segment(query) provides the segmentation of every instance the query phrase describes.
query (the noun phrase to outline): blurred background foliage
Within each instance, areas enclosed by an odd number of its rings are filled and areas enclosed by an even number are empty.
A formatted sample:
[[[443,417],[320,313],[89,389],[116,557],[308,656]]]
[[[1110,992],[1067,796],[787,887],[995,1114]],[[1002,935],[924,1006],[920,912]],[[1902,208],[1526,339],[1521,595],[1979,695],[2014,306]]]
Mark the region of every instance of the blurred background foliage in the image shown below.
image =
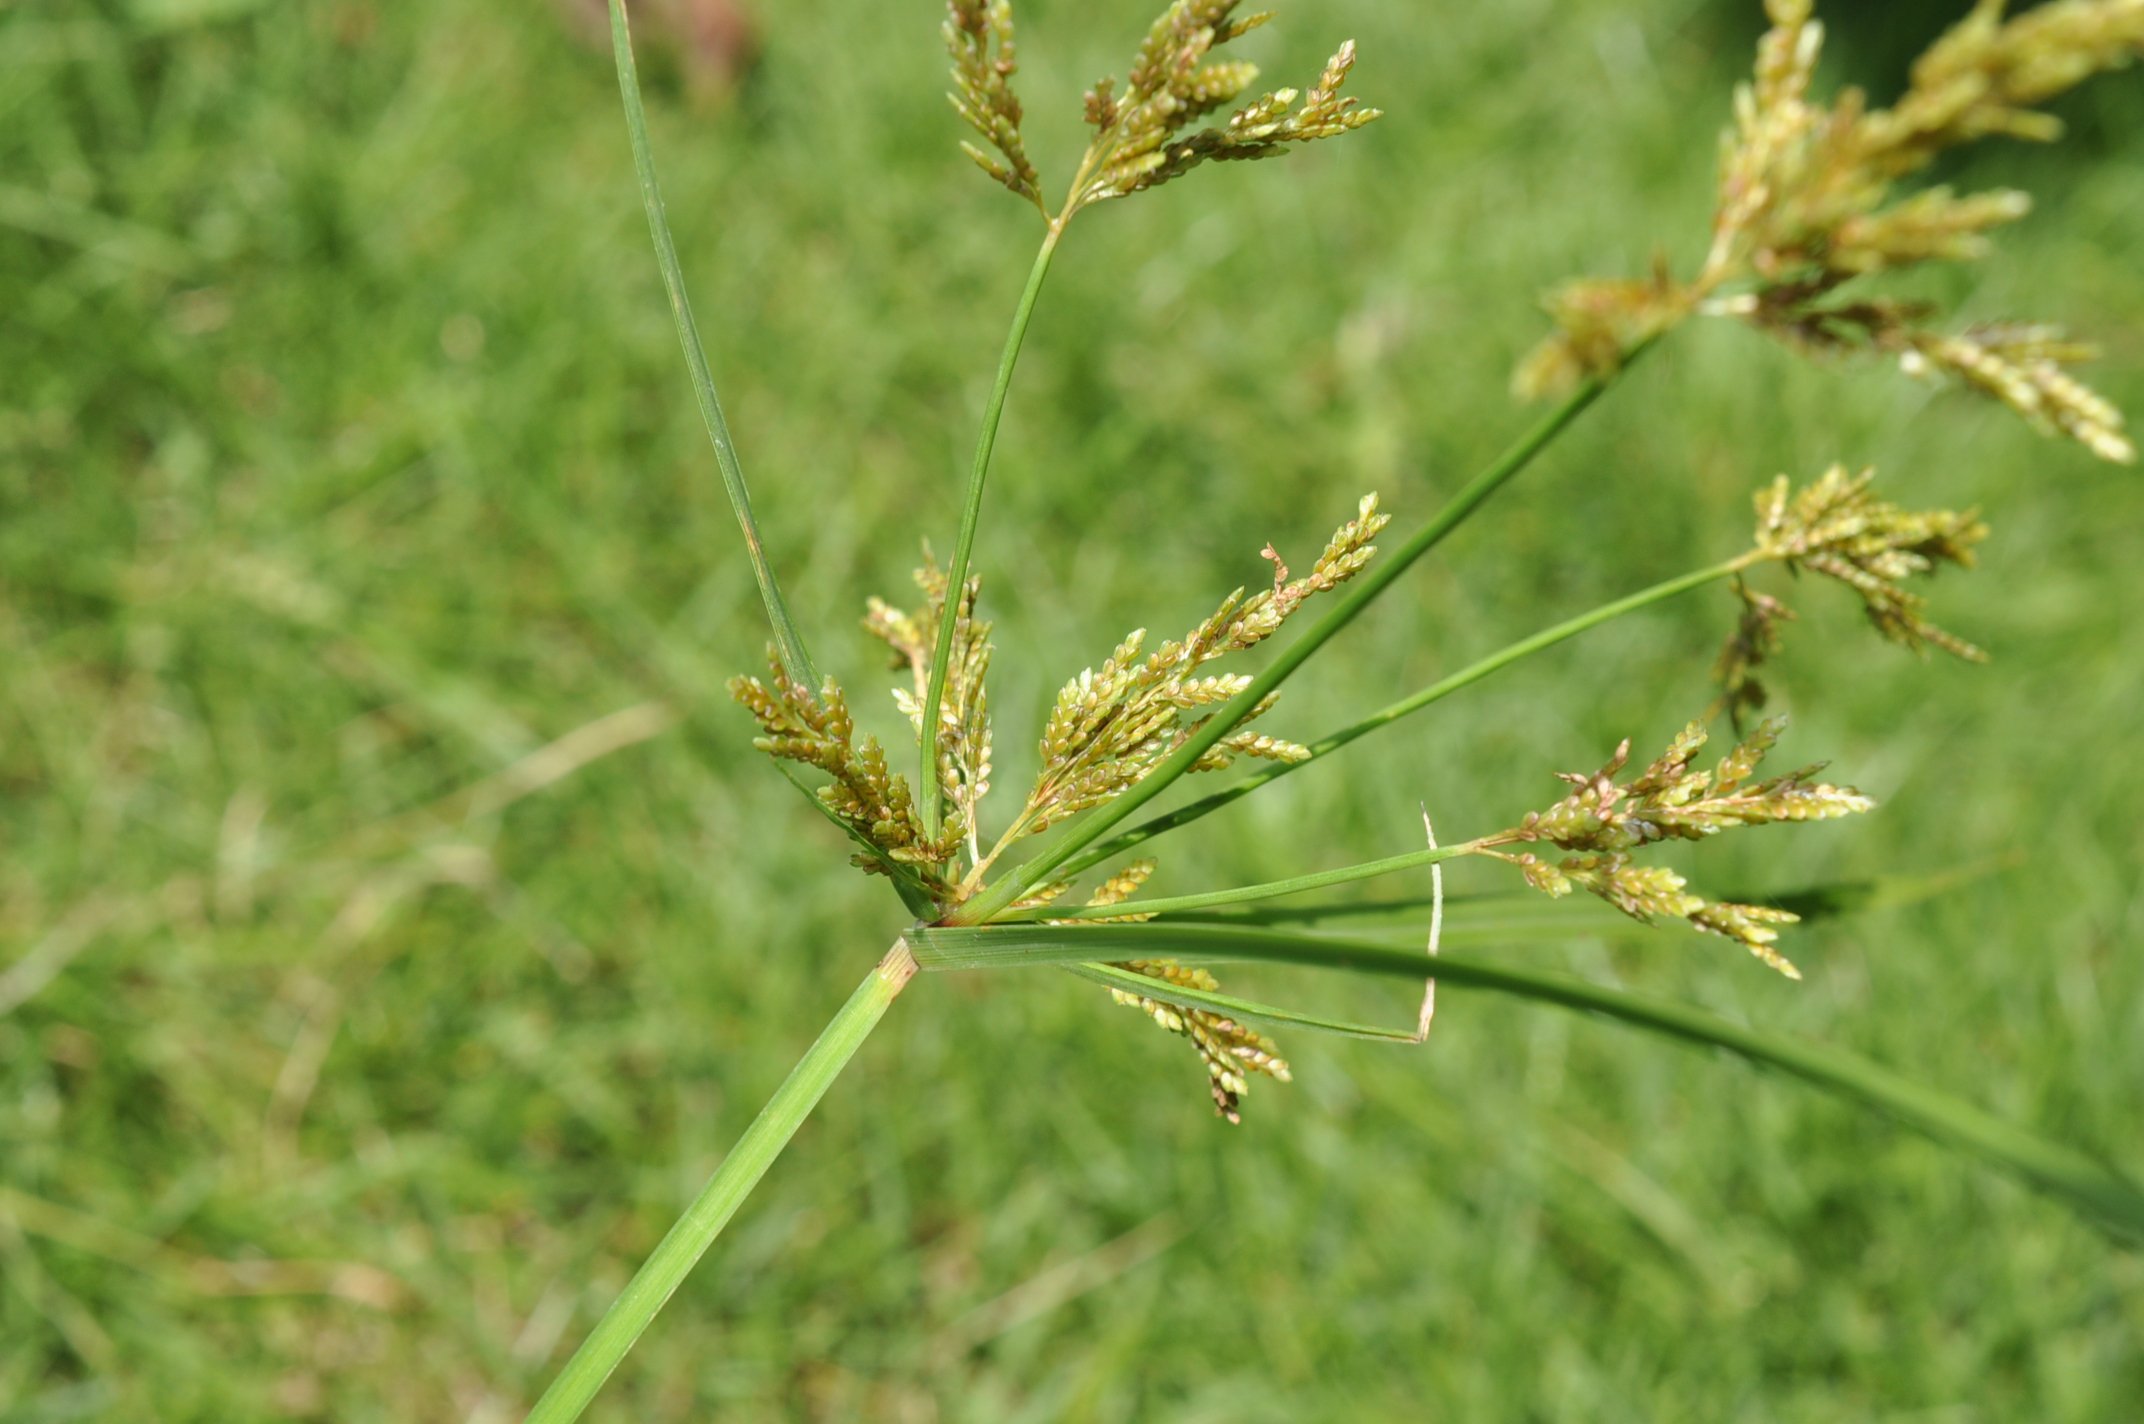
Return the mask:
[[[563,11],[521,0],[15,0],[0,16],[0,1418],[514,1420],[901,921],[759,757],[720,683],[762,655],[757,608],[675,351],[634,191],[610,65]],[[591,1417],[786,1419],[2117,1420],[2144,1398],[2144,1269],[2053,1203],[1789,1083],[1570,1017],[1453,993],[1426,1051],[1291,1038],[1298,1085],[1258,1089],[1240,1131],[1213,1122],[1192,1055],[1089,987],[1043,975],[919,983],[616,1379]],[[1745,838],[1683,862],[1717,890],[2014,861],[1946,898],[1797,935],[1798,987],[1708,940],[1514,941],[1495,950],[1842,1043],[2132,1166],[2144,1132],[2138,823],[2137,481],[1990,408],[1867,365],[1816,370],[1740,330],[1681,336],[1289,694],[1272,729],[1310,735],[1558,617],[1741,548],[1759,480],[1872,461],[1906,504],[1983,504],[1996,530],[1980,572],[1939,584],[1937,617],[1996,653],[1992,667],[1914,662],[1870,636],[1835,589],[1808,588],[1779,678],[1795,761],[1827,756],[1886,806],[1857,822]],[[1187,627],[1275,541],[1306,556],[1367,488],[1414,522],[1529,419],[1504,393],[1546,284],[1702,247],[1716,132],[1758,26],[1754,2],[1563,0],[1432,7],[1298,0],[1256,47],[1276,82],[1309,74],[1341,36],[1361,41],[1356,87],[1390,117],[1355,140],[1093,213],[1059,260],[1012,401],[979,564],[997,629],[1001,782],[1022,782],[1045,698],[1131,626]],[[1035,232],[955,151],[930,3],[761,6],[756,63],[726,99],[687,44],[656,70],[656,142],[701,316],[775,555],[822,659],[894,730],[857,617],[868,592],[901,593],[921,539],[947,543],[974,418]],[[1732,601],[1721,592],[1589,635],[1166,844],[1164,894],[1411,848],[1425,800],[1449,835],[1505,823],[1629,734],[1651,747],[1697,710]],[[2144,82],[2129,74],[2077,97],[2069,146],[1977,152],[1950,176],[2031,186],[2041,210],[1956,290],[1973,316],[2053,316],[2106,343],[2102,389],[2144,412]],[[1130,54],[1151,0],[1024,1],[1021,53],[1033,148],[1060,172],[1079,144],[1078,92]],[[1834,71],[1885,86],[1959,5],[1842,6]],[[1404,994],[1241,979],[1403,1021]]]

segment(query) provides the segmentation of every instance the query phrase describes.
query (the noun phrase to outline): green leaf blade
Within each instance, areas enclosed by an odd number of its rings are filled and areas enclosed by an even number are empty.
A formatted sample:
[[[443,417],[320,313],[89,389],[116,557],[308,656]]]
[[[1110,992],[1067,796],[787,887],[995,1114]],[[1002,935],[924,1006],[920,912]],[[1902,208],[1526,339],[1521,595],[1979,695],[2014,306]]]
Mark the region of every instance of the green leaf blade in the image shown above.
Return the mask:
[[[783,670],[791,680],[816,691],[821,682],[802,635],[792,617],[764,549],[740,463],[717,394],[711,370],[688,297],[659,186],[623,0],[609,0],[614,55],[636,169],[660,271],[699,408],[714,449],[726,493],[740,527]]]
[[[1558,974],[1445,954],[1435,962],[1433,976],[1442,987],[1482,989],[1604,1016],[1698,1046],[1726,1050],[1752,1062],[1779,1068],[1840,1097],[1880,1110],[1935,1140],[1970,1153],[2071,1206],[2110,1233],[2144,1243],[2144,1190],[2123,1172],[1844,1050],[1738,1025],[1687,1006]],[[1082,927],[1038,926],[918,930],[909,939],[924,970],[991,968],[1157,958],[1189,963],[1274,962],[1420,981],[1430,967],[1420,955],[1374,943],[1262,929],[1160,923]]]
[[[1283,1028],[1303,1029],[1360,1039],[1411,1044],[1419,1041],[1414,1031],[1347,1021],[1266,1004],[1226,994],[1179,986],[1111,964],[1090,963],[1065,966],[1072,975],[1108,987],[1179,1007],[1208,1009],[1242,1021],[1267,1024]],[[1427,977],[1433,962],[1425,958],[1421,962],[1422,977]]]

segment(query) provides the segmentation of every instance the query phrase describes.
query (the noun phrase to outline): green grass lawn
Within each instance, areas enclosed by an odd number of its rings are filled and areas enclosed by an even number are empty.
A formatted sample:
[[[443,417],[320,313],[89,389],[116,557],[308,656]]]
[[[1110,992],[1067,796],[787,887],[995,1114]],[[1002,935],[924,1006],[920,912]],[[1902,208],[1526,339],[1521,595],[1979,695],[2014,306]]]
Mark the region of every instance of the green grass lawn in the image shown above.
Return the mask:
[[[610,63],[530,1],[34,0],[0,8],[0,1420],[516,1420],[903,919],[760,756],[722,683],[762,660],[760,612],[677,354],[638,207]],[[1424,1050],[1286,1037],[1297,1084],[1255,1086],[1240,1130],[1214,1122],[1193,1055],[1088,984],[1041,974],[928,978],[908,993],[590,1413],[601,1420],[2123,1420],[2144,1396],[2144,1261],[2008,1179],[1783,1079],[1555,1012],[1451,992]],[[1852,822],[1750,835],[1678,862],[1719,890],[2007,864],[1940,899],[1796,933],[1797,987],[1714,939],[1548,936],[1477,947],[1845,1045],[2081,1147],[2144,1168],[2144,926],[2138,477],[1876,364],[1817,369],[1743,331],[1685,333],[1293,686],[1271,729],[1314,736],[1550,621],[1742,548],[1759,481],[1872,462],[1904,503],[1983,506],[1995,530],[1978,572],[1938,583],[1936,617],[1995,653],[1990,667],[1914,659],[1879,642],[1837,588],[1804,584],[1778,678],[1790,764],[1826,757],[1885,806]],[[1275,164],[1231,165],[1081,220],[1057,264],[1011,402],[978,562],[996,629],[1000,785],[1020,789],[1053,690],[1132,627],[1186,628],[1278,546],[1308,556],[1366,489],[1413,525],[1531,418],[1505,391],[1555,280],[1696,256],[1708,216],[1715,138],[1756,24],[1740,5],[1572,0],[1438,7],[1299,0],[1250,45],[1278,82],[1305,76],[1349,33],[1382,124]],[[959,158],[930,3],[763,6],[765,54],[733,104],[694,102],[673,76],[650,95],[673,221],[771,550],[818,653],[888,738],[900,727],[858,618],[868,593],[902,597],[921,540],[948,547],[974,426],[1035,223]],[[1654,748],[1698,710],[1733,600],[1714,590],[1541,657],[1165,843],[1158,893],[1271,878],[1417,847],[1424,802],[1448,837],[1501,827],[1629,735]],[[2100,388],[2144,412],[2144,79],[2131,71],[2082,94],[2063,150],[1988,149],[1944,177],[2031,185],[2042,205],[1982,270],[1936,281],[1971,317],[2054,317],[2105,343]],[[1021,48],[1031,141],[1049,172],[1075,156],[1079,90],[1129,56],[1152,2],[1027,3]],[[1849,25],[1839,74],[1890,75],[1944,6]],[[1242,973],[1240,987],[1405,1022],[1403,992]],[[1454,890],[1505,890],[1507,878],[1462,866]]]

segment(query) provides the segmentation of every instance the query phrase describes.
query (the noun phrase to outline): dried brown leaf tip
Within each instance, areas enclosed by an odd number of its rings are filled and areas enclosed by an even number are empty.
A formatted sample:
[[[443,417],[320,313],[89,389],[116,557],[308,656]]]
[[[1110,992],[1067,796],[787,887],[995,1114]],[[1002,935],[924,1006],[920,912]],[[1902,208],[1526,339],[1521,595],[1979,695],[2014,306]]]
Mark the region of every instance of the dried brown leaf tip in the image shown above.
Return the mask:
[[[1989,532],[1975,511],[1910,511],[1877,498],[1873,490],[1873,470],[1854,475],[1836,464],[1816,481],[1796,491],[1784,474],[1755,495],[1757,520],[1749,563],[1778,562],[1797,574],[1803,570],[1839,581],[1858,595],[1871,622],[1886,639],[1920,653],[1931,646],[1967,660],[1985,661],[1983,650],[1932,623],[1926,616],[1926,599],[1905,585],[1946,565],[1971,567],[1976,546]],[[1755,673],[1780,647],[1779,625],[1794,615],[1778,600],[1736,580],[1742,613],[1714,668],[1724,691],[1713,711],[1728,711],[1739,728],[1742,715],[1763,707],[1767,696]]]
[[[1816,352],[1871,350],[1897,356],[1912,375],[1947,376],[1998,400],[2041,428],[2076,440],[2102,459],[2127,463],[2136,457],[2119,412],[2067,372],[2094,352],[2045,325],[2003,324],[1952,334],[1931,328],[1926,305],[1846,295],[1855,280],[1935,261],[1963,262],[1986,255],[1989,232],[2028,213],[2030,196],[2011,190],[1964,194],[1942,185],[1899,196],[1897,188],[1950,149],[1996,135],[2044,142],[2060,136],[2060,124],[2037,106],[2093,76],[2144,56],[2144,0],[2058,0],[2007,19],[2003,0],[1984,0],[1916,62],[1908,90],[1891,109],[1871,108],[1864,93],[1848,88],[1827,106],[1809,95],[1823,37],[1810,0],[1766,0],[1771,27],[1760,43],[1754,78],[1736,94],[1734,124],[1723,137],[1719,196],[1707,258],[1695,279],[1680,284],[1658,272],[1650,283],[1588,281],[1571,284],[1549,300],[1560,331],[1526,360],[1516,380],[1523,393],[1539,394],[1581,377],[1612,372],[1638,344],[1697,312],[1736,318],[1799,348]]]
[[[1813,780],[1821,764],[1759,782],[1750,779],[1785,727],[1781,719],[1768,719],[1708,772],[1692,768],[1709,737],[1701,723],[1691,723],[1643,773],[1626,783],[1616,781],[1628,763],[1628,740],[1598,772],[1560,774],[1576,789],[1548,810],[1529,814],[1518,827],[1484,841],[1484,847],[1545,841],[1573,854],[1553,864],[1530,853],[1484,852],[1519,866],[1530,884],[1556,898],[1582,887],[1638,920],[1679,919],[1698,930],[1731,939],[1780,972],[1798,979],[1798,971],[1775,949],[1778,925],[1796,922],[1792,913],[1757,906],[1707,901],[1689,891],[1682,877],[1662,867],[1637,865],[1634,853],[1664,840],[1700,840],[1732,828],[1836,818],[1869,810],[1875,803],[1855,791]]]
[[[1267,12],[1238,17],[1239,0],[1176,0],[1154,23],[1133,64],[1121,95],[1113,78],[1101,80],[1087,96],[1086,117],[1095,131],[1069,209],[1161,185],[1205,162],[1264,158],[1293,145],[1341,135],[1380,116],[1341,91],[1356,60],[1353,41],[1343,42],[1306,94],[1291,88],[1268,92],[1234,111],[1224,123],[1187,132],[1193,124],[1237,102],[1257,80],[1258,67],[1247,62],[1213,59],[1214,52],[1270,19]]]
[[[962,150],[994,179],[1048,215],[1039,187],[1040,175],[1028,157],[1020,131],[1024,111],[1010,81],[1017,69],[1011,0],[949,0],[943,33],[952,64],[953,89],[948,96],[957,112],[995,151],[995,156],[966,141]]]
[[[1127,991],[1112,988],[1111,995],[1119,1003],[1141,1009],[1165,1030],[1188,1039],[1197,1051],[1206,1070],[1216,1113],[1231,1123],[1240,1123],[1240,1100],[1248,1090],[1248,1074],[1259,1073],[1283,1082],[1291,1080],[1290,1070],[1272,1040],[1226,1016],[1201,1008],[1181,1007]],[[1172,961],[1134,961],[1119,966],[1176,988],[1215,992],[1220,988],[1213,975],[1202,969],[1183,966]]]

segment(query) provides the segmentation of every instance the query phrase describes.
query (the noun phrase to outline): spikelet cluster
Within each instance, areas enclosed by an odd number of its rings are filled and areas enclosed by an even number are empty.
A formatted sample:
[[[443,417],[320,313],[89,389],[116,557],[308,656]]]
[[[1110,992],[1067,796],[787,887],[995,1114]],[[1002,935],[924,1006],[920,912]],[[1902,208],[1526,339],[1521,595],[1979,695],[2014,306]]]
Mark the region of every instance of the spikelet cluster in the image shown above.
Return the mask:
[[[1904,588],[1905,580],[1930,574],[1942,564],[1971,567],[1976,546],[1989,532],[1975,511],[1910,511],[1877,498],[1872,491],[1873,469],[1851,476],[1843,465],[1834,465],[1817,481],[1795,492],[1784,474],[1756,496],[1756,544],[1766,557],[1834,579],[1850,587],[1861,599],[1872,623],[1886,638],[1917,651],[1929,645],[1969,660],[1985,660],[1982,650],[1930,623],[1924,615],[1925,598]]]
[[[940,708],[937,772],[945,804],[950,807],[973,852],[980,803],[991,787],[992,739],[985,682],[992,654],[991,625],[974,617],[981,578],[970,577],[958,603],[951,656]],[[913,688],[894,688],[895,704],[920,734],[931,664],[947,598],[947,576],[926,551],[925,564],[913,573],[924,600],[922,612],[911,615],[875,597],[868,601],[865,628],[891,649],[894,669],[911,673]]]
[[[1035,833],[1064,818],[1114,799],[1153,771],[1195,732],[1212,709],[1245,691],[1249,676],[1204,671],[1215,659],[1254,647],[1273,635],[1308,598],[1336,587],[1362,570],[1374,553],[1373,537],[1388,523],[1372,494],[1361,500],[1356,517],[1339,527],[1306,575],[1295,579],[1270,545],[1262,552],[1274,565],[1273,585],[1248,596],[1240,588],[1224,599],[1216,612],[1185,636],[1146,652],[1146,630],[1134,630],[1099,668],[1088,668],[1064,685],[1054,704],[1041,742],[1042,767],[1019,824],[1023,833]],[[1223,739],[1196,765],[1198,770],[1215,770],[1242,756],[1282,761],[1305,760],[1309,752],[1296,744],[1244,728]],[[1268,710],[1270,698],[1253,716]]]
[[[1805,570],[1839,581],[1857,594],[1872,624],[1887,639],[1919,653],[1931,646],[1972,662],[1986,660],[1983,650],[1932,623],[1925,614],[1926,599],[1905,586],[1908,580],[1928,576],[1945,564],[1970,568],[1976,546],[1989,532],[1976,511],[1909,511],[1875,497],[1872,469],[1853,476],[1836,464],[1817,480],[1797,491],[1783,474],[1755,495],[1757,520],[1749,562],[1778,562],[1797,573]],[[1741,603],[1740,616],[1713,669],[1723,691],[1713,710],[1729,712],[1739,729],[1744,714],[1764,707],[1768,695],[1755,673],[1780,648],[1780,625],[1794,616],[1782,601],[1751,589],[1739,577],[1734,587]]]
[[[1216,1113],[1231,1123],[1240,1123],[1240,1100],[1248,1090],[1248,1073],[1260,1073],[1283,1082],[1291,1080],[1290,1068],[1269,1038],[1219,1013],[1200,1008],[1181,1007],[1119,989],[1110,990],[1116,1002],[1143,1010],[1161,1027],[1192,1042],[1205,1068]],[[1219,984],[1208,971],[1167,961],[1134,961],[1117,966],[1172,986],[1214,992]]]
[[[771,756],[817,768],[832,779],[817,795],[834,817],[879,851],[857,857],[857,863],[872,873],[892,873],[894,865],[904,866],[936,894],[949,892],[932,867],[953,855],[962,830],[949,819],[944,839],[933,843],[925,834],[906,778],[890,770],[882,749],[873,737],[857,742],[853,719],[841,688],[829,677],[816,692],[789,679],[770,648],[770,678],[736,677],[728,683],[732,697],[753,715],[763,731],[754,746]]]
[[[1708,772],[1692,768],[1709,737],[1701,723],[1692,722],[1642,774],[1622,785],[1615,780],[1628,763],[1630,744],[1626,739],[1609,763],[1596,772],[1559,774],[1576,789],[1548,810],[1529,814],[1516,828],[1488,840],[1491,844],[1547,842],[1573,854],[1555,864],[1528,853],[1487,852],[1517,864],[1532,885],[1556,898],[1583,888],[1638,920],[1681,919],[1697,930],[1730,938],[1788,977],[1800,976],[1775,948],[1778,925],[1795,922],[1792,914],[1762,907],[1707,901],[1689,891],[1683,878],[1664,868],[1636,864],[1633,853],[1664,840],[1700,840],[1731,828],[1835,818],[1868,810],[1875,803],[1853,790],[1814,781],[1821,764],[1762,781],[1750,780],[1784,728],[1781,719],[1768,719]]]
[[[1997,325],[1955,334],[1935,330],[1925,305],[1847,296],[1841,290],[1858,279],[1934,261],[1969,261],[1987,254],[1989,232],[2026,215],[2030,196],[2011,190],[1962,194],[1942,185],[1900,197],[1896,187],[1951,149],[1996,135],[2043,141],[2059,137],[2060,123],[2035,107],[2092,76],[2144,55],[2144,0],[2058,0],[2009,19],[2002,0],[1984,0],[1916,62],[1908,91],[1891,109],[1872,108],[1861,91],[1848,89],[1827,106],[1809,96],[1823,38],[1809,0],[1766,0],[1771,27],[1760,43],[1754,78],[1736,94],[1735,122],[1723,137],[1719,190],[1709,254],[1693,281],[1577,282],[1549,300],[1560,330],[1522,365],[1516,384],[1529,395],[1615,369],[1637,345],[1698,311],[1734,317],[1807,351],[1875,350],[1897,357],[1911,375],[1951,377],[2108,461],[2129,462],[2136,455],[2119,412],[2068,372],[2095,353],[2044,325]]]
[[[1040,176],[1026,152],[1020,129],[1024,111],[1011,82],[1017,69],[1011,0],[949,0],[942,34],[953,63],[950,102],[963,119],[995,150],[995,156],[964,140],[961,148],[986,173],[1048,215],[1039,187]]]
[[[1306,93],[1290,88],[1263,93],[1216,124],[1198,125],[1249,94],[1259,72],[1251,62],[1216,58],[1214,53],[1269,20],[1269,13],[1238,15],[1242,0],[1174,0],[1153,23],[1120,90],[1114,77],[1100,80],[1085,97],[1085,118],[1093,134],[1062,210],[1053,216],[1039,192],[1040,178],[1020,135],[1023,109],[1011,82],[1017,68],[1011,0],[949,0],[943,34],[952,63],[952,106],[995,152],[964,141],[962,149],[992,178],[1028,201],[1058,227],[1089,204],[1159,186],[1208,161],[1252,160],[1361,127],[1381,115],[1341,92],[1356,60],[1353,41],[1343,42]]]
[[[1187,133],[1190,126],[1240,100],[1259,76],[1255,64],[1213,59],[1213,52],[1270,19],[1266,12],[1237,17],[1240,0],[1175,0],[1150,28],[1120,94],[1112,77],[1098,82],[1086,97],[1086,119],[1095,132],[1070,208],[1159,186],[1205,162],[1264,158],[1289,146],[1344,134],[1380,116],[1341,91],[1356,59],[1353,41],[1343,43],[1305,95],[1292,88],[1268,92],[1233,112],[1225,122]]]
[[[2059,327],[2028,323],[1994,323],[1949,334],[1906,329],[1898,338],[1901,367],[1910,375],[1947,375],[1998,401],[2041,428],[2074,439],[2102,459],[2117,463],[2133,463],[2136,454],[2120,409],[2069,373],[2067,367],[2097,358],[2097,347],[2067,339]]]
[[[1139,858],[1112,873],[1090,896],[1086,904],[1089,909],[1110,907],[1122,904],[1138,892],[1156,869],[1156,862],[1150,858]],[[1125,914],[1090,918],[1083,923],[1135,923],[1151,920],[1153,915],[1128,910]]]

